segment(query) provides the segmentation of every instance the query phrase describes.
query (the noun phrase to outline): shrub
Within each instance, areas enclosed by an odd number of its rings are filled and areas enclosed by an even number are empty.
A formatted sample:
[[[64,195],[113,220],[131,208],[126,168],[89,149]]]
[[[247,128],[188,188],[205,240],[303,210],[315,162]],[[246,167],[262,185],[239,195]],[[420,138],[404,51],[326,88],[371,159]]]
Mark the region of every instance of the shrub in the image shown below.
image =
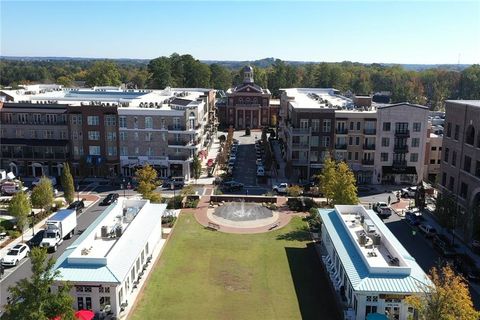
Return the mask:
[[[185,207],[188,208],[196,208],[198,206],[199,200],[200,199],[188,199],[185,204]]]
[[[162,203],[162,197],[160,193],[152,193],[148,196],[148,200],[149,199],[151,203]]]
[[[297,211],[308,211],[312,208],[316,208],[317,206],[316,202],[313,199],[304,197],[299,197],[301,198],[290,198],[287,200],[287,204],[290,210]]]
[[[22,235],[20,231],[16,230],[8,230],[7,233],[8,236],[13,239],[20,237]]]
[[[64,204],[63,200],[55,200],[54,203],[55,208],[58,210],[64,206]]]
[[[302,192],[302,188],[300,186],[296,185],[292,186],[287,188],[287,195],[291,197],[296,197],[300,196]]]
[[[177,218],[174,216],[164,216],[166,217],[162,217],[162,226],[167,227],[173,227],[173,226],[175,223]]]
[[[174,197],[173,197],[168,200],[167,205],[167,209],[181,209],[182,207],[183,196],[179,195]]]
[[[10,220],[1,220],[0,223],[0,227],[1,227],[5,230],[13,230],[14,226],[14,223]]]

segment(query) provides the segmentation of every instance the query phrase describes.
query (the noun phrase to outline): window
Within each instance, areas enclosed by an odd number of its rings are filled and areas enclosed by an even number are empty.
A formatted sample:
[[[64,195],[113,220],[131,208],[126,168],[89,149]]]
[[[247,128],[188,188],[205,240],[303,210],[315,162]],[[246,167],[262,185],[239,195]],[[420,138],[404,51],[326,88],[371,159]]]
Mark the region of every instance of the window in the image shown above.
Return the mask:
[[[55,114],[46,114],[46,123],[49,124],[55,124],[57,121],[57,115]]]
[[[366,305],[365,314],[366,315],[373,313],[377,313],[377,306]]]
[[[100,153],[100,146],[89,146],[89,155],[98,155],[99,157]]]
[[[60,131],[60,139],[65,140],[67,139],[67,132],[65,131]]]
[[[53,130],[45,130],[44,135],[45,139],[52,139],[53,137]]]
[[[138,117],[134,117],[134,128],[137,129],[138,129]]]
[[[139,153],[139,147],[135,147],[135,150],[134,151],[137,156]]]
[[[87,124],[92,126],[95,125],[99,125],[99,116],[88,116],[87,119]]]
[[[388,160],[388,153],[381,153],[381,161],[383,162],[387,162]]]
[[[84,288],[84,292],[91,293],[92,291],[92,287],[89,286],[85,286]]]
[[[127,121],[126,116],[120,116],[119,119],[119,127],[122,128],[127,128]]]
[[[452,154],[452,163],[451,161],[452,166],[456,166],[456,159],[457,155],[456,151],[453,151]]]
[[[119,132],[120,140],[122,141],[126,141],[127,137],[127,132],[121,131]]]
[[[317,136],[311,136],[311,146],[315,146],[315,147],[319,145],[319,137]]]
[[[152,129],[153,127],[153,121],[152,117],[145,117],[145,128],[148,129]]]
[[[456,140],[458,140],[459,136],[459,125],[455,125],[455,129],[454,138]]]
[[[323,132],[327,133],[330,132],[331,132],[331,121],[330,119],[327,119],[323,120]]]
[[[460,197],[463,197],[461,198],[466,199],[468,195],[468,185],[466,183],[462,182],[460,188]]]
[[[106,307],[104,306],[111,305],[111,301],[109,296],[101,296],[99,300],[100,308],[102,310]]]
[[[139,140],[139,136],[138,132],[134,132],[134,140],[137,141]]]
[[[444,154],[444,161],[448,163],[449,157],[449,148],[446,148]]]
[[[466,143],[473,146],[474,144],[475,134],[475,130],[473,126],[474,125],[469,125],[466,131],[465,143]]]
[[[359,145],[360,141],[360,138],[357,136],[355,139],[355,144],[358,145]]]
[[[349,139],[349,145],[353,145],[353,137],[350,136]]]
[[[312,119],[311,123],[312,128],[312,132],[319,132],[320,130],[320,120],[318,119]]]
[[[432,146],[431,149],[432,151],[436,151],[437,149],[437,147],[436,146]]]
[[[444,186],[445,188],[447,179],[447,174],[445,173],[443,173],[442,176],[442,186]]]
[[[417,138],[412,138],[411,146],[414,147],[419,147],[419,140],[421,139]]]
[[[19,113],[18,115],[17,113],[18,122],[24,124],[28,123],[27,122],[27,114],[23,113]]]
[[[92,306],[91,297],[85,297],[85,308],[88,310],[92,310]]]
[[[147,156],[153,156],[154,154],[153,153],[153,149],[150,147],[148,147],[147,152]]]
[[[173,118],[173,123],[174,129],[180,129],[180,118],[176,117]]]
[[[93,140],[96,141],[100,139],[100,132],[98,131],[88,131],[88,138],[89,140]]]
[[[359,157],[357,156],[359,156],[357,151],[356,153],[355,151],[355,160],[358,160]]]
[[[356,125],[356,130],[359,131],[361,127],[361,123],[359,122],[357,122]]]
[[[107,155],[110,156],[116,156],[117,152],[117,148],[114,146],[108,146],[107,151]]]
[[[350,122],[349,127],[350,130],[353,130],[354,126],[354,122]]]
[[[348,152],[348,160],[352,160],[352,152]]]
[[[33,114],[33,123],[35,124],[39,124],[41,121],[41,114]]]
[[[382,137],[381,144],[382,142],[382,147],[389,147],[390,138],[386,137]]]
[[[16,131],[16,138],[23,138],[23,130],[19,129],[14,130]]]
[[[421,130],[421,123],[419,122],[414,122],[413,125],[413,131],[416,132],[420,132]]]
[[[81,156],[85,155],[84,154],[83,146],[80,146],[78,147],[79,151],[79,155]]]
[[[328,136],[324,136],[322,139],[322,145],[323,147],[327,147],[327,149],[330,145],[330,137]]]
[[[467,156],[465,156],[464,159],[464,163],[463,170],[469,173],[470,173],[471,167],[471,159],[472,161],[471,157]]]
[[[451,137],[451,124],[449,121],[447,124],[447,137]]]
[[[120,150],[120,155],[123,156],[127,156],[128,154],[128,147],[124,146],[122,146]]]
[[[454,188],[454,186],[455,181],[454,177],[450,177],[449,182],[449,188],[452,192]]]
[[[152,134],[151,132],[147,132],[146,134],[145,132],[145,141],[152,141]]]
[[[391,127],[391,123],[389,122],[384,122],[383,125],[383,131],[390,131]]]
[[[410,156],[410,162],[418,162],[418,153],[411,153]]]
[[[108,126],[115,126],[116,124],[116,120],[115,115],[106,115],[105,118],[105,125]]]
[[[77,297],[77,304],[78,310],[83,310],[84,308],[84,298],[82,297]]]
[[[116,141],[116,132],[107,132],[107,140],[110,141]]]
[[[430,164],[435,164],[435,159],[431,159],[430,162]]]

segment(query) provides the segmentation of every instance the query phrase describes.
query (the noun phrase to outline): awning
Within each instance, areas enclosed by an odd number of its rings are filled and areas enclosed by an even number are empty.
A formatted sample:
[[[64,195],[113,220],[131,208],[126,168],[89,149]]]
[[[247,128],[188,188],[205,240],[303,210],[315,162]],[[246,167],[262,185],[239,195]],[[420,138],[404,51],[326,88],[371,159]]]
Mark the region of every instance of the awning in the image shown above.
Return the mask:
[[[417,174],[416,169],[417,168],[409,166],[403,167],[383,166],[382,169],[382,174]]]
[[[370,313],[369,315],[368,313],[366,320],[388,320],[388,317],[385,315],[384,315],[377,313]]]

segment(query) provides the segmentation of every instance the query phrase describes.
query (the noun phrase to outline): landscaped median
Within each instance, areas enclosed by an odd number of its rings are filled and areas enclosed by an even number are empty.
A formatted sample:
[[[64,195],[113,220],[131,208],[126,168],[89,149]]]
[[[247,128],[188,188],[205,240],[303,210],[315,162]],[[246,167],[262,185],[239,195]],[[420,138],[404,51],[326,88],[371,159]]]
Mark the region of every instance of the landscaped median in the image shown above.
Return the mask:
[[[208,230],[197,223],[192,214],[181,214],[173,232],[136,308],[132,314],[132,319],[322,319],[337,319],[334,300],[329,291],[328,284],[321,271],[318,257],[312,245],[305,221],[295,216],[286,227],[276,231],[259,234],[230,234]]]

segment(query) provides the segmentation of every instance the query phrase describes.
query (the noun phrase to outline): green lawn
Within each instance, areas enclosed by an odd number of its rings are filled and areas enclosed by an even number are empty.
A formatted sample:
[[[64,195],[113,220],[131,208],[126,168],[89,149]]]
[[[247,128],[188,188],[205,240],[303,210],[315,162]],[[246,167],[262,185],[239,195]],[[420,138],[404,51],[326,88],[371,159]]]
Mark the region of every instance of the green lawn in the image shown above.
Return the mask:
[[[169,241],[133,315],[132,319],[287,319],[336,319],[335,304],[329,290],[313,248],[309,241],[305,223],[299,218],[294,218],[288,226],[275,232],[252,235],[241,235],[227,234],[206,230],[196,222],[192,215],[181,215],[177,223],[173,236]]]

